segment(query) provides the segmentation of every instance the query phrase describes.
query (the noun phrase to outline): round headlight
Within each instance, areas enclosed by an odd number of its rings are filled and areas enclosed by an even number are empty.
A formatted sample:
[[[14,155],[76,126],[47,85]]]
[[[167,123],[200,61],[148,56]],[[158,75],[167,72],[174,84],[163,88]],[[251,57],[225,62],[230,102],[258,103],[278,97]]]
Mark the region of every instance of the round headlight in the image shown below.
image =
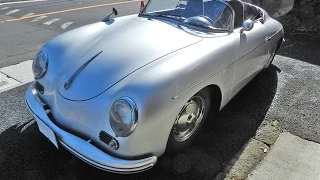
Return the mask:
[[[117,135],[123,137],[129,136],[134,130],[136,128],[137,122],[137,109],[135,104],[131,99],[127,97],[122,97],[124,98],[119,99],[113,103],[110,114],[110,123],[111,127],[115,133]]]
[[[36,79],[42,78],[45,74],[47,70],[48,66],[48,56],[46,52],[42,51],[38,52],[33,61],[33,63],[32,67],[33,73]]]

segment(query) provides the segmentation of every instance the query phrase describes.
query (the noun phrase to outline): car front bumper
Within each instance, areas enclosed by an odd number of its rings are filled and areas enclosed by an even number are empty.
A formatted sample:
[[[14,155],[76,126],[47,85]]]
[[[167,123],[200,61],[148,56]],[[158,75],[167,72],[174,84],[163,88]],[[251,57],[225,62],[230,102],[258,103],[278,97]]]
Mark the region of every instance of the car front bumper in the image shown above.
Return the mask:
[[[155,156],[149,157],[144,159],[134,160],[126,160],[117,158],[105,153],[99,149],[88,142],[74,135],[63,130],[54,124],[48,116],[44,108],[46,104],[38,97],[37,92],[33,89],[33,85],[28,88],[26,95],[26,103],[28,108],[32,114],[37,120],[42,122],[51,129],[54,133],[59,144],[65,148],[79,158],[89,164],[103,170],[115,173],[125,174],[136,173],[149,169],[153,167],[157,161],[157,157]]]

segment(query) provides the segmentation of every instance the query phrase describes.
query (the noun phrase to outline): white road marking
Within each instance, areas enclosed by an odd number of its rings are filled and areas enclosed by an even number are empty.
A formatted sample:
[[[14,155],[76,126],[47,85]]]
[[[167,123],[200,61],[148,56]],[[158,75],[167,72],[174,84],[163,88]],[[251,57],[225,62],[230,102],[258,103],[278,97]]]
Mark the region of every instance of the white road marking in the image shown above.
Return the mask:
[[[44,23],[46,25],[51,25],[51,24],[60,20],[60,18],[57,18],[53,19]]]
[[[74,23],[72,22],[68,22],[61,25],[62,30],[63,29],[65,29],[72,24]]]
[[[30,16],[36,14],[34,13],[29,13],[23,16],[22,17]]]
[[[7,15],[11,15],[12,14],[20,11],[20,9],[15,9],[11,11],[10,11],[4,14]]]
[[[30,3],[35,2],[48,1],[46,0],[31,0],[27,1],[24,1],[14,2],[0,3],[0,7],[2,5],[14,4],[23,3]]]
[[[43,19],[47,17],[48,16],[42,16],[38,17],[32,20],[31,22],[35,22]]]
[[[4,7],[0,9],[0,11],[3,10],[9,9],[9,7]]]
[[[69,4],[83,4],[83,2],[81,1],[69,1],[65,3]]]

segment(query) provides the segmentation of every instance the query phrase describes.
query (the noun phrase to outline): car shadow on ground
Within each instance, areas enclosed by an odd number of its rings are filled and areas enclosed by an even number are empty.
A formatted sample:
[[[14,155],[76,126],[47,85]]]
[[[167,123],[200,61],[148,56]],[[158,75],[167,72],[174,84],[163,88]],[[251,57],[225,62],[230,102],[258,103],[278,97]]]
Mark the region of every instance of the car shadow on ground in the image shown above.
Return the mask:
[[[90,166],[75,157],[63,149],[57,150],[38,130],[36,123],[29,122],[18,127],[13,126],[0,134],[0,141],[4,146],[0,148],[0,179],[149,179],[214,179],[216,176],[245,144],[248,140],[254,136],[256,131],[262,122],[271,104],[276,92],[278,80],[277,74],[278,68],[272,65],[267,72],[258,76],[243,89],[221,112],[214,116],[211,115],[211,121],[204,130],[202,130],[198,137],[197,143],[193,144],[184,151],[174,155],[165,154],[158,159],[158,163],[150,170],[138,174],[128,175],[119,175],[105,172]],[[28,124],[31,124],[28,128],[21,128]]]

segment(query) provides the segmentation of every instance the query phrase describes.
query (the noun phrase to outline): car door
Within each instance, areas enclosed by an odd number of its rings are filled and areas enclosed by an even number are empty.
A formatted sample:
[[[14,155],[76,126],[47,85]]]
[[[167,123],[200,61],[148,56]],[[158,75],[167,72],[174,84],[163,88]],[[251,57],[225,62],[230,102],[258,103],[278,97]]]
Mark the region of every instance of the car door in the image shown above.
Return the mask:
[[[267,29],[260,21],[256,21],[253,28],[249,31],[241,31],[241,27],[234,30],[235,40],[235,62],[233,63],[234,69],[233,83],[233,87],[231,90],[231,98],[248,83],[259,71],[263,68],[265,60],[268,55],[268,48],[266,44]]]

